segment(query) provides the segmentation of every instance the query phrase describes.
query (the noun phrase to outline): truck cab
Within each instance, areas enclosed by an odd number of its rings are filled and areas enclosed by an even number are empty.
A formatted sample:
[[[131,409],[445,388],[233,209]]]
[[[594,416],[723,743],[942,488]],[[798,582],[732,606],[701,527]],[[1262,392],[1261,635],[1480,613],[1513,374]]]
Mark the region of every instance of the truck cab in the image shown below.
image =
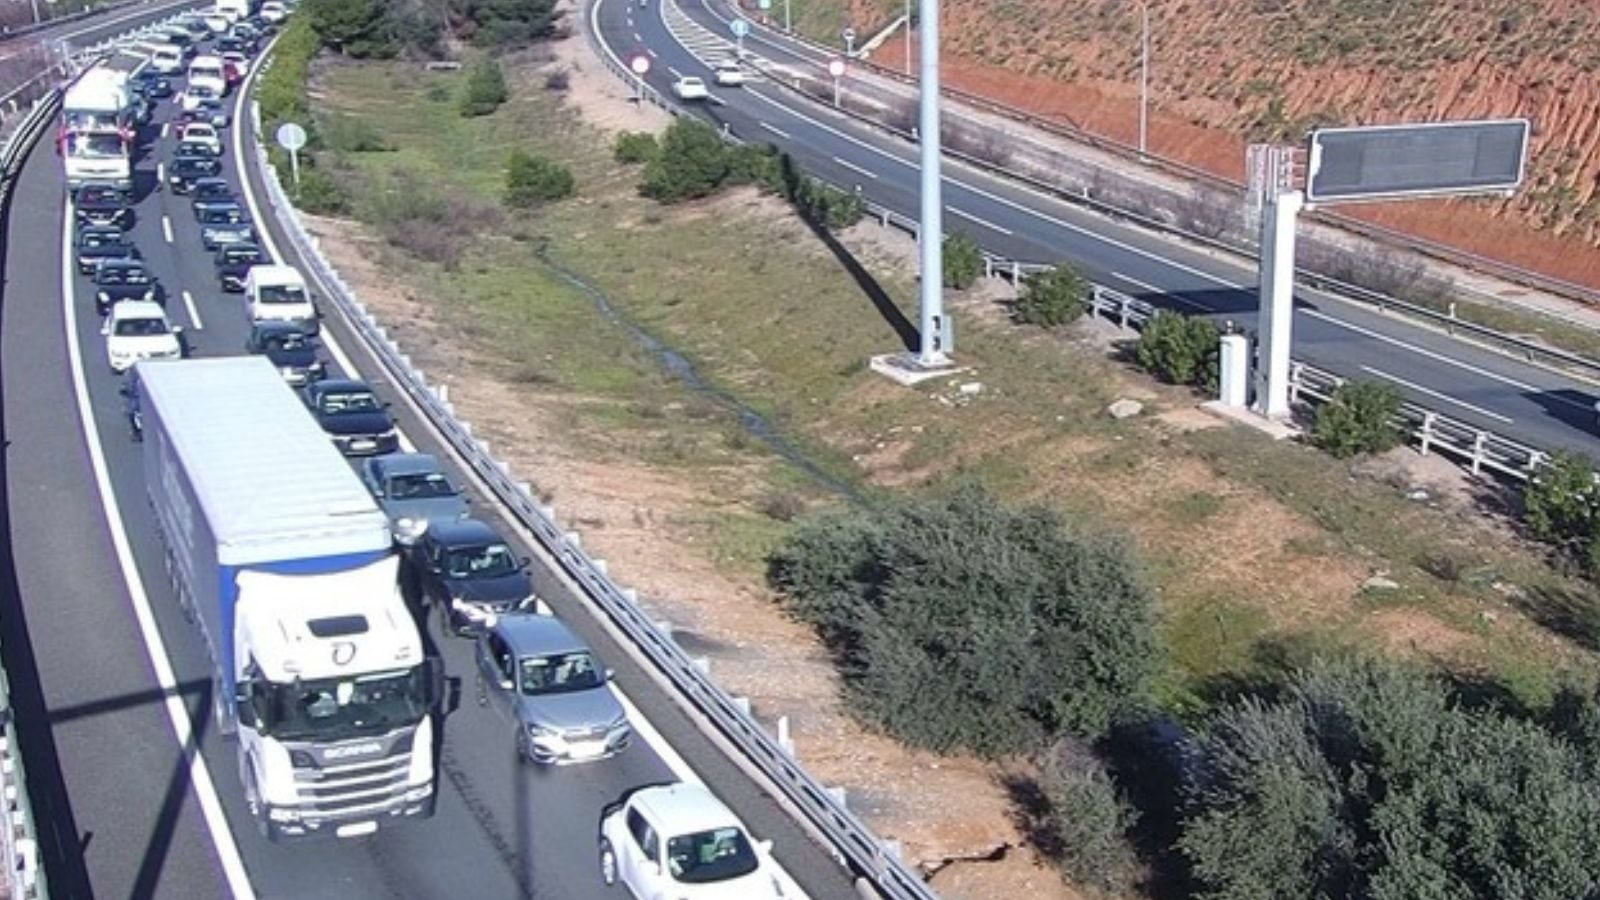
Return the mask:
[[[248,317],[252,323],[266,321],[281,321],[295,324],[308,334],[317,334],[320,330],[319,316],[303,278],[293,266],[272,264],[252,266],[246,274],[245,287]]]
[[[202,55],[196,57],[189,65],[187,73],[187,84],[191,87],[209,87],[217,98],[224,96],[229,86],[225,76],[223,60],[219,56],[209,55]]]

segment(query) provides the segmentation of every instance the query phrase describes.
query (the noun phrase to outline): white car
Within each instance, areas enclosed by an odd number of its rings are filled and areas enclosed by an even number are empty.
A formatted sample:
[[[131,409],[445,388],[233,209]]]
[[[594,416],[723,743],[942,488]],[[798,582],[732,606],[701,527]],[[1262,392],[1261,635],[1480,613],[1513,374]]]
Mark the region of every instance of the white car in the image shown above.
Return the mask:
[[[177,74],[183,71],[185,60],[182,50],[174,45],[164,44],[155,47],[151,52],[149,65],[155,71],[162,74]]]
[[[692,100],[704,100],[710,96],[704,80],[695,76],[683,76],[675,81],[672,88],[675,95],[681,100],[687,101]]]
[[[218,12],[208,12],[201,20],[214,35],[220,35],[228,31],[233,23],[232,19],[225,14]]]
[[[609,886],[620,883],[641,900],[664,898],[675,900],[780,900],[785,896],[771,854],[771,841],[754,841],[736,817],[704,787],[682,783],[639,788],[602,812],[598,853],[602,879]]]
[[[121,374],[141,360],[178,359],[182,356],[181,327],[170,327],[161,304],[140,299],[114,303],[104,321],[101,331],[105,338],[108,363],[114,373]]]
[[[259,14],[263,20],[274,24],[282,22],[286,18],[288,11],[284,4],[275,0],[270,0],[262,4]]]
[[[190,111],[198,108],[203,100],[221,99],[215,89],[207,85],[189,84],[178,96],[178,102],[181,110]]]
[[[223,152],[222,142],[215,126],[208,122],[201,122],[197,121],[188,123],[182,126],[180,139],[184,142],[194,142],[202,144],[216,156],[221,156]]]
[[[748,80],[748,74],[738,61],[729,59],[716,64],[714,71],[714,82],[721,86],[737,86],[745,84]]]

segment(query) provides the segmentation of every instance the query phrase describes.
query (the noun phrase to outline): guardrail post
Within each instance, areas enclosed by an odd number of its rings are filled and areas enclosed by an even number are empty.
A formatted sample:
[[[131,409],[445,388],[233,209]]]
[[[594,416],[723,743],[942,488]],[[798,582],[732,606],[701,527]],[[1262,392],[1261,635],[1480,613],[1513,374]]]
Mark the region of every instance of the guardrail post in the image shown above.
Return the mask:
[[[1128,297],[1119,295],[1118,300],[1118,312],[1119,326],[1125,330],[1130,327],[1131,315],[1131,309]]]
[[[693,666],[703,674],[709,676],[711,671],[711,662],[709,658],[704,656],[698,656],[691,659]]]
[[[841,786],[826,787],[827,793],[837,802],[840,807],[847,808],[847,789]]]
[[[736,708],[746,715],[750,715],[752,707],[751,700],[747,697],[741,696],[737,696],[731,699]]]
[[[1011,268],[1011,280],[1014,285],[1020,285],[1022,280],[1021,265],[1018,261],[1013,260]]]
[[[1428,455],[1433,437],[1434,424],[1438,415],[1432,411],[1424,412],[1422,424],[1419,430],[1420,446],[1421,455]]]
[[[794,758],[794,744],[790,732],[790,725],[788,715],[783,715],[778,718],[776,726],[776,740],[781,749],[790,757]]]
[[[1473,448],[1471,462],[1471,471],[1475,474],[1481,473],[1481,467],[1484,457],[1484,452],[1487,440],[1487,432],[1479,430],[1473,444]]]

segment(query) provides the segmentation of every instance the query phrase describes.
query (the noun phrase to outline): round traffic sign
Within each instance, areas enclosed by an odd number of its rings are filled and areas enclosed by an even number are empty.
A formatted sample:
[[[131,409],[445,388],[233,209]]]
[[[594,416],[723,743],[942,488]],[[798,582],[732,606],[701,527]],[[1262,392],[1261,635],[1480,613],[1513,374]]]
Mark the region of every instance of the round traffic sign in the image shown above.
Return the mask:
[[[307,140],[307,134],[303,127],[293,122],[286,122],[279,127],[275,134],[276,142],[286,150],[293,152],[305,147]]]
[[[772,5],[772,0],[758,0],[758,5],[761,10],[769,10]]]
[[[841,77],[845,72],[846,67],[844,61],[839,59],[832,59],[828,65],[828,71],[831,76],[835,78]]]
[[[856,30],[852,27],[847,27],[842,30],[841,35],[842,39],[848,41],[852,41],[856,38],[857,34]]]
[[[751,27],[749,22],[742,18],[735,18],[730,23],[730,28],[733,34],[738,38],[742,38],[748,35]]]
[[[642,53],[633,57],[630,61],[629,65],[632,72],[639,76],[643,76],[649,71],[650,65],[650,58]]]

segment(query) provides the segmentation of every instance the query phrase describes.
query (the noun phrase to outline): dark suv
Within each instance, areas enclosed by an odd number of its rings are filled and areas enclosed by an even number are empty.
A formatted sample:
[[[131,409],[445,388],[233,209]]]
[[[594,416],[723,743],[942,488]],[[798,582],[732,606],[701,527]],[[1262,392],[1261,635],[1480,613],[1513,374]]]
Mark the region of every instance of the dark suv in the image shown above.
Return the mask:
[[[364,382],[348,379],[332,379],[312,382],[303,389],[303,399],[318,423],[345,456],[367,456],[395,452],[398,448],[398,437],[393,420],[388,413],[387,407]]]
[[[438,605],[442,622],[459,635],[478,633],[486,626],[489,616],[524,610],[537,603],[526,568],[527,559],[520,559],[494,529],[480,520],[469,518],[451,522],[433,522],[407,550],[408,571],[419,602]]]

